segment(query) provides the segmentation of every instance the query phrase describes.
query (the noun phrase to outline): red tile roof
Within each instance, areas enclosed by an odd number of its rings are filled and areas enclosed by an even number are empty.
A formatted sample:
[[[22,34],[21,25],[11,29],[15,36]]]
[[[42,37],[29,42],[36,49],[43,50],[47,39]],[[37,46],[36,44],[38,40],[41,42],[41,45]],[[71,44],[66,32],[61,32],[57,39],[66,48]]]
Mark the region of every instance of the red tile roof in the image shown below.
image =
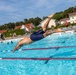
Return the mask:
[[[33,29],[34,28],[36,27],[32,24],[34,23],[31,23],[23,25],[29,30]],[[20,26],[16,26],[15,29],[20,29],[22,27]]]
[[[30,24],[25,24],[25,27],[29,29],[30,30],[36,27],[32,24],[34,23],[28,23]]]
[[[8,30],[0,30],[0,33],[3,33],[7,31]]]

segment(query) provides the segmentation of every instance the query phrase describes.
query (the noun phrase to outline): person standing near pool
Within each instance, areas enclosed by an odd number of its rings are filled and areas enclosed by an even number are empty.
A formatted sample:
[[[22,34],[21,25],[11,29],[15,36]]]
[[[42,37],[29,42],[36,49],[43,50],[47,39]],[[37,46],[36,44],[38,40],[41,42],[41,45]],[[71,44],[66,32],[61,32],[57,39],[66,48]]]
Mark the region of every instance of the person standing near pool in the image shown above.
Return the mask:
[[[26,37],[25,38],[20,40],[14,49],[13,52],[19,49],[21,46],[32,43],[36,41],[40,40],[44,38],[50,34],[54,33],[52,32],[50,32],[46,31],[47,27],[49,23],[49,22],[54,15],[55,14],[53,14],[49,16],[46,22],[42,28],[42,30],[40,30],[37,32],[32,33],[30,36]]]

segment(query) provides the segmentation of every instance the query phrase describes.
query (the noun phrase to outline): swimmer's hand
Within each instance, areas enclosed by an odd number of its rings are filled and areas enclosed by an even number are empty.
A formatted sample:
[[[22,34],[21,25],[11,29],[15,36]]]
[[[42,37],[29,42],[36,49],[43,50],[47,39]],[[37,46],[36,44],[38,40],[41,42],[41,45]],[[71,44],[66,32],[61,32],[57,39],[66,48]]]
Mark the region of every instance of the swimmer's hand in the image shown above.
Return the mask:
[[[48,18],[52,18],[54,15],[55,14],[50,14],[52,15],[48,16]]]
[[[15,51],[16,50],[11,51],[14,53]]]

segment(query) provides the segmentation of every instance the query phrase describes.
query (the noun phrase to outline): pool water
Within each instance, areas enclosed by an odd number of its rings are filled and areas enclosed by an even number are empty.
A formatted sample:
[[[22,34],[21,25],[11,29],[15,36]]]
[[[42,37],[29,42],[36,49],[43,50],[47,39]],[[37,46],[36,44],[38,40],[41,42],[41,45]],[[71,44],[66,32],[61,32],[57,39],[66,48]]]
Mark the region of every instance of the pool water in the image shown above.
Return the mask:
[[[69,57],[67,58],[71,57],[76,58],[76,47],[64,48],[49,49],[45,50],[28,50],[22,51],[22,49],[31,48],[45,48],[59,46],[71,46],[76,45],[76,35],[72,33],[63,33],[61,34],[54,34],[50,35],[45,38],[41,40],[28,45],[22,47],[17,51],[14,53],[12,51],[19,40],[18,41],[14,40],[16,41],[12,41],[0,42],[0,58],[5,57],[11,57],[15,58],[16,57],[21,58],[25,57],[26,58],[47,58],[54,57],[52,58],[66,57],[64,58]],[[0,75],[76,75],[76,61],[74,60],[47,60],[49,61],[45,60],[0,60]]]

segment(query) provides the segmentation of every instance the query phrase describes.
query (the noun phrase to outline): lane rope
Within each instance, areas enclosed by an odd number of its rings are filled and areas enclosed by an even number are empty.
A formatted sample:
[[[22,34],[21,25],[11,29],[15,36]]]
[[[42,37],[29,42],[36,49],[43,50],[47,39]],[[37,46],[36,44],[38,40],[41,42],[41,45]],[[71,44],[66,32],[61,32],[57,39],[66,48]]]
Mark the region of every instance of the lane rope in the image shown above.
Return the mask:
[[[69,58],[71,57],[65,58],[61,58],[63,57],[59,58],[16,58],[6,57],[2,57],[4,58],[0,58],[0,60],[76,60],[76,58]]]
[[[76,47],[76,45],[72,46],[57,46],[44,48],[28,48],[22,49],[22,51],[27,50],[44,50],[51,49],[49,50],[53,49],[62,48],[69,48]]]
[[[21,51],[30,50],[49,50],[62,48],[71,48],[76,47],[76,45],[72,46],[55,46],[44,48],[28,48],[20,49],[17,51]],[[0,52],[12,52],[12,50],[1,50]]]

